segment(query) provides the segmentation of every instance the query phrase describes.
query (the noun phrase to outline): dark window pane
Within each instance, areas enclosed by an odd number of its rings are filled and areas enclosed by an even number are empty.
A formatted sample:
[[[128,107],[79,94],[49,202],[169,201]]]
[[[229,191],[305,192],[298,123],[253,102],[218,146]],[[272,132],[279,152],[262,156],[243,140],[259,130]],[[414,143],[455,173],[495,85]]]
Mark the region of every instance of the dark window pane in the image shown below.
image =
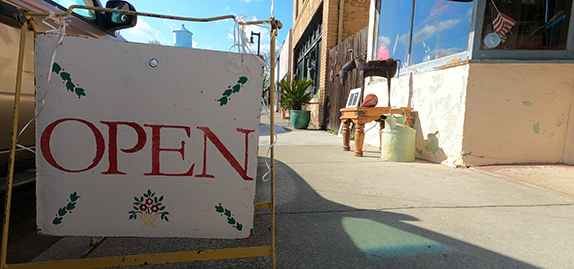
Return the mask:
[[[463,1],[431,0],[416,0],[412,47],[412,64],[416,64],[427,61],[440,58],[468,50],[469,39],[471,27],[473,2]]]
[[[483,30],[481,37],[481,49],[499,49],[512,50],[516,49],[535,50],[562,50],[566,49],[566,45],[570,16],[570,12],[572,8],[572,0],[526,0],[516,1],[488,0],[484,15]]]
[[[408,55],[408,50],[410,39],[410,26],[412,15],[412,0],[381,0],[378,35],[378,38],[376,42],[375,55],[378,60],[383,60],[389,58],[397,59],[402,61],[403,65],[407,63]]]

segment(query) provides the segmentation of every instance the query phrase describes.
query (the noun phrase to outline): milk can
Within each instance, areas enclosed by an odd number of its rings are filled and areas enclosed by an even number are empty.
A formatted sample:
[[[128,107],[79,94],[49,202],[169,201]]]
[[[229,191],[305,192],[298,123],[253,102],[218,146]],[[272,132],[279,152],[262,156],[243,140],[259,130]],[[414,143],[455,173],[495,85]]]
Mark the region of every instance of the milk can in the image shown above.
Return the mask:
[[[415,161],[415,130],[405,124],[406,119],[403,115],[397,114],[385,114],[386,118],[385,123],[385,127],[381,132],[381,159],[387,161],[395,161],[400,162]]]

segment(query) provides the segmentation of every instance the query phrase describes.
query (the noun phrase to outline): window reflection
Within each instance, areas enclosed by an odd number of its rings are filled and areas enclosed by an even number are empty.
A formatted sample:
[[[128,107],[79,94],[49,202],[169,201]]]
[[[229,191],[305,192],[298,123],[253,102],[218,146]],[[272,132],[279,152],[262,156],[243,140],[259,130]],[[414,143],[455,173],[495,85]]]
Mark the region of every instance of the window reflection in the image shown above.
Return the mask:
[[[468,50],[469,42],[469,34],[471,29],[473,4],[472,0],[381,0],[380,10],[379,31],[375,54],[378,60],[389,58],[400,59],[405,67],[409,62],[409,52],[410,54],[410,66],[427,61],[440,58]],[[414,21],[411,39],[411,21]],[[414,7],[414,20],[412,20],[413,9]]]
[[[412,0],[381,0],[380,11],[380,17],[378,31],[378,38],[376,42],[375,54],[378,60],[384,60],[388,58],[392,58],[400,60],[404,66],[408,62],[408,58],[410,38],[410,24],[412,16]]]
[[[68,8],[72,5],[78,5],[89,6],[94,7],[94,1],[92,0],[52,0],[52,1],[61,6],[67,9]],[[86,19],[95,20],[96,18],[95,12],[93,10],[79,9],[74,9],[73,12],[86,18]]]
[[[481,49],[500,49],[511,50],[516,49],[539,50],[562,50],[566,49],[566,45],[572,0],[523,0],[519,1],[497,0],[487,0],[487,6],[485,9],[481,45]]]
[[[412,56],[411,63],[416,64],[427,61],[440,58],[468,50],[469,40],[469,34],[471,30],[473,2],[463,1],[427,0],[416,0],[412,45]]]

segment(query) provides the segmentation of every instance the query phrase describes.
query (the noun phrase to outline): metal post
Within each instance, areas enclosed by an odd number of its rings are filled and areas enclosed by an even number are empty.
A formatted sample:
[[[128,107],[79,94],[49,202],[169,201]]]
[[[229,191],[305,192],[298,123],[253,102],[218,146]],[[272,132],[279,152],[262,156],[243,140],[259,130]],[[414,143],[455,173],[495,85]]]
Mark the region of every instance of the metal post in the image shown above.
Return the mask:
[[[6,268],[7,251],[10,216],[10,212],[12,193],[15,159],[16,143],[18,131],[20,100],[23,71],[23,65],[25,50],[26,35],[28,26],[28,22],[23,22],[21,29],[20,44],[18,58],[18,62],[15,91],[13,124],[12,133],[9,169],[9,173],[6,192],[5,201],[4,224],[3,223],[2,241],[0,257],[0,268]]]
[[[257,51],[257,55],[260,55],[260,33],[254,33],[252,30],[251,33],[250,42],[248,42],[252,44],[254,43],[253,41],[253,37],[255,34],[258,38],[258,44]]]
[[[270,154],[270,177],[271,205],[271,223],[270,227],[271,231],[271,251],[272,267],[273,269],[276,267],[275,252],[275,188],[274,153],[274,119],[274,105],[272,101],[270,107],[270,147],[271,145]],[[270,96],[271,100],[274,100],[274,94],[275,62],[275,37],[277,34],[277,30],[275,26],[275,21],[276,20],[272,19],[270,49],[271,53],[270,66],[271,64],[270,73]]]

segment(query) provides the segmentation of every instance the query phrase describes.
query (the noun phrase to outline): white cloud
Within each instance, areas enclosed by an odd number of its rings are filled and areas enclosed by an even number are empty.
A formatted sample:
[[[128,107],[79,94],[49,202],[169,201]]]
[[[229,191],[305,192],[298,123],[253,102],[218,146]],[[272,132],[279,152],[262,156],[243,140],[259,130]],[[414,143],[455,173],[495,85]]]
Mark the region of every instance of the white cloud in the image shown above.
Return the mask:
[[[442,54],[443,55],[442,57],[465,51],[466,49],[461,48],[457,47],[452,47],[454,48],[436,49],[431,52],[432,55],[437,55],[437,56]]]
[[[122,33],[129,37],[130,34],[138,38],[137,39],[136,42],[146,42],[156,40],[160,42],[165,45],[170,44],[165,38],[159,31],[152,29],[148,23],[142,18],[138,17],[138,20],[136,26],[122,31]],[[134,38],[126,38],[131,41]]]
[[[389,37],[383,36],[379,36],[378,39],[378,44],[383,43],[385,44],[385,46],[389,47],[389,46],[391,42],[391,38]]]
[[[413,35],[413,42],[415,43],[419,43],[423,41],[425,41],[431,38],[435,33],[452,28],[460,22],[460,18],[456,20],[452,20],[442,21],[437,23],[433,25],[427,25],[421,30],[417,32]]]
[[[197,48],[198,45],[197,42],[193,41],[192,42],[192,48]]]

